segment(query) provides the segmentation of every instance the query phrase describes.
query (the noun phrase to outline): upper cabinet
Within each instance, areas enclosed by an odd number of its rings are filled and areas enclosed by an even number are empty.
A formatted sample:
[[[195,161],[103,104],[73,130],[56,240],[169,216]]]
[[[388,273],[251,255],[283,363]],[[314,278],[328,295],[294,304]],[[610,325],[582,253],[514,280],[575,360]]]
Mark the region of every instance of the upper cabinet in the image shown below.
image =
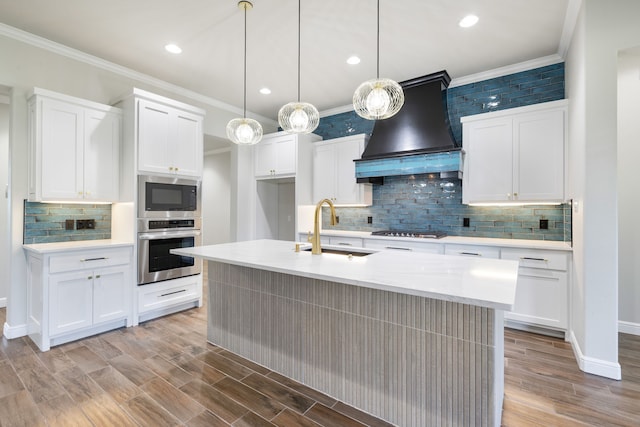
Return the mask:
[[[254,152],[254,174],[256,179],[266,179],[290,177],[295,177],[299,170],[308,166],[306,163],[309,157],[304,154],[310,150],[310,143],[322,139],[314,134],[303,135],[291,134],[284,132],[275,133],[264,135],[262,140],[257,144],[253,146]]]
[[[354,160],[360,158],[364,150],[367,138],[365,134],[356,135],[328,140],[314,144],[313,153],[313,199],[318,201],[327,198],[337,205],[372,205],[372,184],[358,184],[356,181]]]
[[[185,176],[198,178],[202,176],[203,162],[203,113],[196,109],[188,110],[179,106],[178,102],[171,106],[169,102],[162,103],[146,99],[139,99],[137,105],[138,145],[138,172],[142,173]]]
[[[463,126],[463,147],[465,152],[463,186],[463,203],[527,203],[550,202],[560,203],[566,200],[566,172],[567,100],[551,102],[465,117],[461,119]]]
[[[29,201],[67,201],[71,202],[84,201],[109,202],[119,201],[119,161],[122,113],[121,109],[37,88],[29,99],[28,109],[29,131]]]

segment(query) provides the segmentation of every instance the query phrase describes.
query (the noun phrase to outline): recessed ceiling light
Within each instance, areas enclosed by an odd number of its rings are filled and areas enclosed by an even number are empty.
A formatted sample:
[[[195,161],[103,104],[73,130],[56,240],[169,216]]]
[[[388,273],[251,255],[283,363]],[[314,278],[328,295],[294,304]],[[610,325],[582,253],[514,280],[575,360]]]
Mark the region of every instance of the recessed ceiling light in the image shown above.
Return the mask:
[[[459,23],[459,26],[465,28],[471,27],[475,25],[479,20],[479,18],[475,15],[470,14],[461,19]]]
[[[182,51],[182,49],[178,46],[175,44],[171,44],[173,43],[165,45],[165,50],[173,54],[180,54]]]
[[[352,56],[347,59],[347,63],[351,65],[355,65],[360,63],[361,61],[359,57],[354,55],[355,56]]]
[[[264,95],[268,95],[271,94],[271,90],[269,88],[265,87],[264,87],[260,89],[259,92]]]

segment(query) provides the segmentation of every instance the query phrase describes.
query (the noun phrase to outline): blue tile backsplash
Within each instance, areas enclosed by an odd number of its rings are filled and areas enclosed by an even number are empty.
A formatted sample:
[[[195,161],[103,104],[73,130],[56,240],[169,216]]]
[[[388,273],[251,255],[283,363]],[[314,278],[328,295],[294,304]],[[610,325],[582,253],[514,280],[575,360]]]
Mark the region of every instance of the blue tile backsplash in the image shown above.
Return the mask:
[[[335,208],[341,222],[335,226],[329,226],[327,207],[323,216],[323,228],[356,231],[370,231],[387,229],[424,230],[445,231],[448,235],[463,236],[564,241],[571,241],[571,210],[569,205],[549,206],[542,205],[518,207],[477,207],[462,204],[461,189],[461,179],[431,179],[426,175],[385,177],[385,185],[373,187],[373,206],[364,208]],[[462,128],[459,117],[550,101],[564,99],[564,62],[448,89],[446,94],[452,133],[457,144],[462,146]],[[319,126],[314,132],[326,140],[360,133],[371,134],[374,122],[360,118],[354,111],[321,118]],[[539,228],[539,219],[549,219],[549,228],[545,230]],[[470,227],[463,227],[463,218],[469,218]],[[372,224],[366,223],[369,216],[374,220]]]
[[[327,207],[323,207],[323,229],[362,231],[390,230],[441,231],[453,236],[460,236],[565,241],[571,241],[571,213],[569,205],[537,205],[513,207],[488,207],[470,206],[462,204],[461,179],[431,178],[428,174],[386,177],[384,185],[373,186],[373,204],[369,207],[336,207],[336,213],[339,217],[339,223],[333,227],[329,223],[330,216]],[[539,228],[539,219],[547,219],[549,223],[547,230]],[[469,218],[469,227],[463,227],[463,218]],[[367,219],[372,216],[372,223],[368,224]]]
[[[26,244],[105,239],[111,239],[111,204],[75,204],[24,202],[24,231],[23,242]],[[66,219],[94,219],[96,224],[95,229],[73,230],[65,230],[65,223]]]

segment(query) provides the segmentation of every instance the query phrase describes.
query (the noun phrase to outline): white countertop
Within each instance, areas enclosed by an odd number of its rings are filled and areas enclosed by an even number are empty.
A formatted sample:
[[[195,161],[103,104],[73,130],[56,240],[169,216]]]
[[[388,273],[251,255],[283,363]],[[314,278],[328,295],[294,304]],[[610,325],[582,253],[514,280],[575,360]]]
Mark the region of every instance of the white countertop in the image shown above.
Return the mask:
[[[295,242],[268,240],[259,240],[171,250],[172,253],[226,263],[305,277],[342,283],[394,292],[511,311],[514,302],[518,270],[518,261],[440,255],[414,252],[379,251],[368,256],[350,258],[344,255],[329,254],[315,255],[305,251],[295,252]]]
[[[323,236],[350,237],[386,240],[419,242],[420,243],[428,243],[451,244],[489,246],[515,248],[569,251],[573,251],[570,242],[537,240],[515,239],[489,238],[457,236],[449,236],[438,239],[433,239],[402,237],[374,236],[368,231],[323,230],[319,233]],[[299,231],[300,234],[307,234],[307,232]]]
[[[133,243],[129,242],[125,242],[108,239],[103,239],[101,240],[92,240],[74,241],[50,243],[28,244],[24,244],[23,248],[28,251],[39,254],[46,254],[60,252],[65,252],[77,250],[107,248],[133,246]]]

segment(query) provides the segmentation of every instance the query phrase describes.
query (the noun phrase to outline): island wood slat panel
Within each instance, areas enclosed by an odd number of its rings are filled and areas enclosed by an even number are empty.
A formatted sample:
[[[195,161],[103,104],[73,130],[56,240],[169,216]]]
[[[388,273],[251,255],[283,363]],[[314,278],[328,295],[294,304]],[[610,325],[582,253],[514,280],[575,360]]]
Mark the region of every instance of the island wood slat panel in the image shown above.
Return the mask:
[[[501,407],[502,385],[498,391],[500,397],[496,398],[493,378],[496,373],[502,382],[502,326],[498,337],[494,335],[494,322],[502,320],[493,309],[395,293],[209,261],[208,267],[210,294],[208,333],[209,341],[304,384],[397,425],[408,426],[447,425],[497,425],[492,408],[498,399]],[[497,341],[500,361],[494,364]]]

